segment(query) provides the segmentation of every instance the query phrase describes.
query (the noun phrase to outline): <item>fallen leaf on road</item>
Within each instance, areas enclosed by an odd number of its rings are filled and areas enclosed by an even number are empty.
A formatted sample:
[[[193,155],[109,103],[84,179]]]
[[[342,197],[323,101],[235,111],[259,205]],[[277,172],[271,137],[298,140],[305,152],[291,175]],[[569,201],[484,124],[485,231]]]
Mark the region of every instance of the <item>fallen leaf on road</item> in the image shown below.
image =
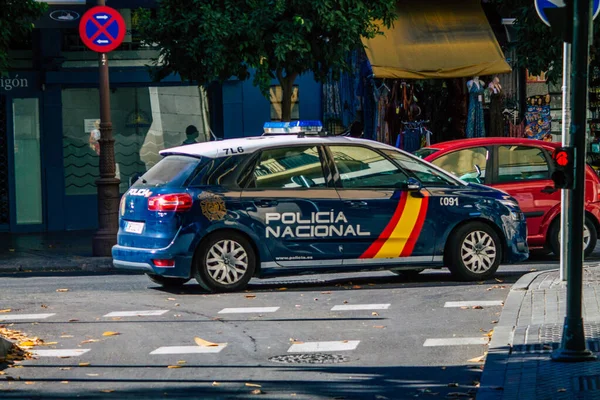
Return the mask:
[[[483,307],[479,305],[475,305],[475,306],[470,307],[473,309],[483,309]]]
[[[44,304],[41,304],[41,308],[48,308],[48,306]]]
[[[361,286],[357,285],[355,285],[351,287],[353,288],[351,289],[361,289]]]
[[[72,368],[70,367],[63,367],[59,368],[59,370],[69,370]]]
[[[347,343],[350,341],[346,340],[343,340],[342,343]]]
[[[377,326],[373,326],[373,328],[379,329],[383,329],[386,327],[381,325],[375,325]]]
[[[112,317],[111,320],[117,321],[123,319],[120,317]]]
[[[62,335],[59,337],[64,338],[72,338],[75,336],[71,335]]]
[[[482,362],[485,358],[486,357],[486,353],[485,352],[482,356],[476,357],[468,360],[468,362],[478,363]]]
[[[55,345],[59,343],[57,342],[47,342],[42,345],[44,345],[48,346],[53,345]]]
[[[87,367],[91,365],[91,363],[87,362],[81,362],[77,365],[79,365],[79,367]]]
[[[5,375],[6,373],[2,371],[0,371],[0,375]]]
[[[166,368],[171,369],[183,368],[179,365],[170,365]]]
[[[343,304],[348,304],[348,302],[349,301],[345,300],[344,299]]]
[[[103,333],[103,336],[113,336],[120,335],[120,333],[118,332],[108,331]]]
[[[245,383],[245,386],[252,387],[260,387],[258,388],[263,387],[259,384],[249,383]]]
[[[31,381],[30,381],[26,381],[25,384],[28,385],[32,385],[36,383]]]
[[[106,389],[108,390],[100,390],[100,392],[107,393],[111,393],[115,391],[111,389]]]
[[[68,381],[62,381],[59,383],[63,384],[67,384],[70,382]]]
[[[264,393],[259,389],[256,389],[252,391],[251,394],[257,395],[262,394]]]
[[[493,334],[494,329],[492,329],[485,334],[485,335],[491,338]]]
[[[289,290],[285,287],[281,287],[283,288],[278,288],[279,291],[282,291]]]
[[[377,316],[380,315],[376,312],[372,312],[372,316]]]
[[[212,386],[218,386],[221,384],[215,381],[212,383]]]
[[[170,301],[174,301],[177,299],[175,298],[170,297],[166,299]]]
[[[81,344],[86,344],[91,343],[98,342],[101,340],[95,339],[87,339],[89,340],[85,340],[80,343]]]
[[[98,374],[96,374],[90,373],[85,375],[88,375],[86,376],[95,377],[100,375]]]
[[[194,337],[194,340],[197,345],[201,347],[218,347],[219,345],[219,344],[207,341],[202,339],[198,337]]]
[[[69,319],[68,322],[76,322],[80,320],[77,319]]]
[[[538,270],[534,268],[532,268],[531,267],[530,272],[535,272]]]
[[[491,324],[496,324],[500,321],[496,320],[491,321]]]
[[[2,309],[1,311],[0,309],[0,313],[7,313],[13,311],[10,309]]]
[[[32,341],[24,341],[17,344],[21,347],[31,347],[35,345],[36,344]]]
[[[503,283],[504,281],[498,278],[495,278],[495,280],[499,283]]]
[[[324,291],[326,292],[321,292],[321,294],[331,294],[331,292],[329,291]]]
[[[180,360],[176,363],[180,364],[184,364],[187,362],[184,360]]]
[[[70,290],[66,288],[61,288],[63,289],[57,289],[56,292],[67,292]]]
[[[256,295],[252,294],[247,294],[249,295],[245,295],[245,298],[251,299],[256,298]]]
[[[464,309],[468,309],[470,308],[466,306],[462,306],[459,308]]]

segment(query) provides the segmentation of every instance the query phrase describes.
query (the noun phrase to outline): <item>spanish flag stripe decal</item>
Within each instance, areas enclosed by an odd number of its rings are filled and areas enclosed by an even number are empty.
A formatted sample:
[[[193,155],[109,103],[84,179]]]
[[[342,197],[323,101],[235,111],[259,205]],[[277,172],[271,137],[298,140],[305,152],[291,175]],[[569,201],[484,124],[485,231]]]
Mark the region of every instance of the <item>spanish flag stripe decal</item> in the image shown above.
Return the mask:
[[[381,248],[373,258],[397,258],[401,255],[412,231],[416,224],[419,216],[423,198],[414,197],[410,194],[407,198],[406,204],[401,216],[392,233]]]
[[[418,218],[415,226],[413,229],[408,241],[405,246],[401,254],[402,257],[406,257],[411,255],[413,251],[422,229],[426,216],[428,208],[429,197],[423,198]]]
[[[384,230],[377,239],[359,258],[374,258],[391,234],[396,226],[399,220],[403,213],[406,204],[407,198],[407,193],[403,193],[394,214],[392,218]]]

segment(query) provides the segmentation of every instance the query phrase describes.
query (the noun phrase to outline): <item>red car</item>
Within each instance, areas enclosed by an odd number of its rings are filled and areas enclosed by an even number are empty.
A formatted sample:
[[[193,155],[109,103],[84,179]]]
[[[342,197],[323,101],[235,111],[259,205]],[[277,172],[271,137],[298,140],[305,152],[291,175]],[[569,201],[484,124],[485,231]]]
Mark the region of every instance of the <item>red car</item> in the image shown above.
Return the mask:
[[[551,154],[560,144],[520,138],[509,138],[493,137],[448,141],[417,150],[416,155],[468,182],[481,183],[507,192],[517,200],[526,217],[529,247],[551,251],[557,256],[560,252],[560,215],[561,191],[553,188]],[[585,255],[589,255],[595,248],[600,227],[600,179],[589,165],[586,168],[585,206],[586,213],[584,237]]]

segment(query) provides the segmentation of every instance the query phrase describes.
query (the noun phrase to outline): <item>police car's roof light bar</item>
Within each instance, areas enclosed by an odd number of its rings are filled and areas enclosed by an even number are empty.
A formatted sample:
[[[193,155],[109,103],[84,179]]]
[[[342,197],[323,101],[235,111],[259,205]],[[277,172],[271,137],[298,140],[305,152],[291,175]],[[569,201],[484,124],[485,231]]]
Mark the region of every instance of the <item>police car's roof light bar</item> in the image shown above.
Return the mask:
[[[321,135],[323,127],[321,121],[315,120],[297,120],[299,121],[283,122],[266,122],[263,127],[263,135],[279,135],[288,134],[309,135]]]

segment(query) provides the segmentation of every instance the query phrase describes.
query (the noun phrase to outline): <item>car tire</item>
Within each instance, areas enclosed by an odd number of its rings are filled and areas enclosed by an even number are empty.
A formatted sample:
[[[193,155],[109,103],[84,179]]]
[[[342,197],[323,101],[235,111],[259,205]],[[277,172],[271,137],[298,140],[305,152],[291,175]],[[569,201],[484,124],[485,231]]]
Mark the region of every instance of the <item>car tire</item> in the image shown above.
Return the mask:
[[[220,292],[234,292],[244,289],[254,274],[256,266],[256,257],[254,249],[248,240],[243,235],[230,231],[225,232],[218,232],[211,235],[201,243],[194,260],[195,266],[194,277],[203,288],[211,293]]]
[[[402,276],[408,279],[415,279],[420,273],[424,271],[424,269],[415,269],[411,270],[392,270],[390,271],[397,275]]]
[[[560,220],[558,217],[552,224],[549,230],[549,245],[553,252],[556,257],[560,257],[560,242],[559,238],[560,234]],[[584,251],[584,256],[586,257],[591,255],[595,248],[597,243],[597,237],[598,233],[594,223],[587,215],[584,223],[589,233],[589,241],[587,246]]]
[[[493,276],[499,266],[502,259],[502,244],[498,235],[493,228],[486,224],[481,222],[470,222],[461,226],[450,234],[446,247],[445,264],[455,278],[462,281],[478,281],[485,280]]]
[[[181,278],[165,277],[158,275],[150,274],[146,274],[151,281],[166,288],[177,288],[182,286],[190,280],[190,278]]]

